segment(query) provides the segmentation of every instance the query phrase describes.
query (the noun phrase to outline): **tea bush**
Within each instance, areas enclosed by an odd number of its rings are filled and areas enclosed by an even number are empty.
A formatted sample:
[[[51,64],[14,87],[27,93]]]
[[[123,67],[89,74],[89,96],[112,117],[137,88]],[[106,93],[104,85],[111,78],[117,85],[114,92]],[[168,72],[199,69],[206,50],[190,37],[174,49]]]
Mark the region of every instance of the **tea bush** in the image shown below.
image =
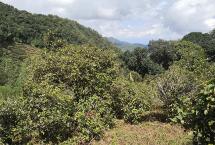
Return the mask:
[[[205,52],[203,48],[197,45],[190,42],[184,41],[180,41],[182,42],[177,43],[176,47],[177,51],[177,55],[179,56],[180,60],[175,62],[174,64],[180,66],[182,70],[183,69],[187,70],[193,73],[193,75],[195,75],[197,81],[198,81],[201,83],[211,79],[211,77],[215,77],[214,75],[215,69],[214,64],[210,64],[207,60],[207,58]]]
[[[116,117],[119,118],[123,118],[126,122],[133,123],[137,123],[141,121],[144,114],[144,112],[148,111],[150,109],[151,101],[151,96],[153,96],[152,92],[146,85],[142,83],[138,83],[126,80],[122,78],[118,78],[113,84],[112,90],[113,104],[114,109]]]
[[[54,144],[62,142],[69,139],[77,138],[85,143],[89,142],[93,138],[99,139],[105,129],[113,126],[112,103],[112,99],[110,95],[110,90],[112,83],[116,76],[116,68],[117,64],[115,60],[115,55],[113,51],[99,49],[91,46],[73,46],[74,45],[53,51],[45,51],[38,55],[38,54],[27,60],[26,79],[23,89],[23,100],[15,99],[15,105],[13,105],[12,100],[2,104],[0,112],[1,117],[0,124],[1,129],[0,133],[3,143],[16,144],[26,143],[39,144],[50,143]]]
[[[72,97],[77,101],[80,99],[87,99],[88,96],[98,95],[102,98],[107,91],[109,90],[113,80],[116,76],[116,66],[117,66],[115,62],[116,56],[113,51],[99,49],[95,47],[89,46],[68,46],[58,51],[45,52],[39,56],[32,59],[32,60],[28,62],[33,64],[28,68],[29,72],[28,80],[30,84],[26,86],[30,88],[30,89],[26,88],[27,95],[31,95],[31,92],[27,92],[33,90],[33,88],[37,88],[37,86],[42,88],[46,86],[50,88],[55,88],[62,93],[68,95],[72,98]],[[41,90],[38,88],[37,93]],[[31,83],[33,83],[31,89]],[[51,90],[50,93],[54,93]],[[46,95],[48,92],[45,92]]]
[[[85,143],[91,141],[91,139],[100,139],[100,138],[105,130],[108,128],[112,127],[114,123],[113,121],[113,117],[110,104],[111,101],[105,100],[107,101],[102,100],[98,97],[97,96],[93,96],[86,100],[81,100],[77,103],[75,105],[75,112],[74,119],[77,125],[76,131],[77,131],[76,137],[78,137],[78,143]]]
[[[16,133],[19,132],[18,126],[18,122],[22,121],[20,120],[25,120],[25,118],[21,112],[21,109],[19,108],[23,108],[23,104],[20,103],[16,101],[8,100],[9,101],[5,101],[1,102],[0,111],[0,137],[2,142],[5,143],[11,144],[14,143],[20,143],[19,135]]]
[[[71,136],[74,128],[72,117],[72,112],[70,111],[71,105],[67,106],[58,102],[51,101],[46,98],[27,98],[16,98],[16,100],[9,100],[5,102],[1,105],[0,116],[1,114],[0,124],[1,128],[0,133],[2,139],[4,143],[13,144],[24,144],[28,142],[37,143],[58,142],[66,139]]]
[[[198,89],[198,84],[195,80],[195,76],[193,76],[193,74],[186,70],[182,69],[178,66],[171,66],[169,70],[162,75],[158,80],[157,89],[157,94],[159,98],[160,98],[164,105],[164,109],[167,113],[170,118],[175,116],[176,114],[177,116],[177,107],[182,105],[181,101],[181,97],[186,96],[189,98],[192,98]]]
[[[178,105],[177,115],[173,118],[175,121],[179,121],[188,128],[193,130],[194,135],[193,140],[193,144],[199,144],[197,145],[206,144],[215,144],[215,117],[214,113],[215,109],[215,97],[214,93],[215,87],[215,80],[211,80],[200,92],[193,100],[187,98],[186,96],[181,99],[182,104]]]
[[[209,82],[205,87],[197,96],[192,108],[192,127],[191,127],[194,131],[194,143],[197,144],[215,144],[215,113],[214,115],[215,109],[215,80],[213,80]]]
[[[205,53],[203,49],[199,46],[190,42],[182,41],[175,45],[177,52],[177,54],[180,59],[173,64],[170,69],[160,76],[160,79],[158,79],[158,97],[163,101],[165,110],[168,114],[170,118],[174,118],[173,121],[186,122],[190,121],[184,121],[182,116],[187,116],[182,114],[184,109],[189,108],[185,105],[187,105],[194,100],[196,95],[200,89],[201,84],[210,78],[214,76],[214,66],[207,62]]]

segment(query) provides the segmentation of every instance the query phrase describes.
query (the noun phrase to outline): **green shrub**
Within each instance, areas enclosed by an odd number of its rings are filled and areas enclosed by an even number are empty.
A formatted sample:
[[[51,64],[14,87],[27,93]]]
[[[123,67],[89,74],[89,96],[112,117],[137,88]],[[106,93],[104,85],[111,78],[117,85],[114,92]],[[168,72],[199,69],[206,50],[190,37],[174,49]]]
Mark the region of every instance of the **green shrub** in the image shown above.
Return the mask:
[[[206,53],[205,55],[204,49],[197,45],[190,42],[184,41],[180,41],[182,42],[177,43],[176,48],[178,51],[178,55],[180,58],[180,60],[174,63],[177,65],[181,67],[183,69],[185,69],[193,73],[193,75],[195,75],[197,81],[201,82],[202,83],[214,76],[215,69],[214,64],[211,65],[207,60]]]
[[[66,40],[63,40],[63,36],[60,36],[63,34],[58,33],[56,30],[54,31],[49,30],[43,37],[43,39],[44,47],[50,49],[54,50],[57,49],[61,48],[66,46],[67,44]]]
[[[183,41],[176,45],[178,52],[179,57],[180,55],[180,60],[176,62],[170,69],[161,76],[158,82],[158,94],[159,98],[163,101],[165,110],[169,116],[172,121],[181,123],[187,128],[194,129],[194,144],[214,144],[215,138],[214,139],[215,133],[215,118],[214,114],[215,108],[215,101],[214,92],[215,84],[213,80],[199,95],[199,93],[202,88],[202,83],[206,81],[207,79],[214,78],[214,65],[207,62],[204,51],[202,48],[189,42]]]
[[[2,102],[0,106],[0,137],[2,142],[6,144],[11,144],[15,143],[19,144],[23,142],[25,141],[23,140],[27,140],[27,136],[23,137],[22,135],[28,132],[26,127],[23,127],[21,122],[26,120],[25,112],[22,111],[24,104],[25,101],[19,98],[16,100],[14,100],[8,99]],[[24,138],[26,139],[23,139]]]
[[[194,143],[201,144],[215,144],[215,113],[214,115],[215,109],[215,80],[214,80],[210,82],[205,87],[198,95],[193,105],[192,112],[193,113],[192,118],[192,128],[194,131]]]
[[[77,125],[76,131],[77,131],[76,137],[77,136],[79,140],[79,143],[85,143],[91,141],[92,138],[96,139],[100,139],[100,138],[105,130],[113,126],[113,117],[110,104],[111,102],[107,100],[102,100],[98,97],[97,96],[93,96],[86,100],[81,100],[77,103],[75,105],[76,110],[75,112],[74,119]]]
[[[174,121],[178,121],[182,123],[185,122],[189,123],[182,118],[187,115],[182,113],[186,112],[186,110],[192,101],[195,100],[195,96],[198,92],[202,83],[212,77],[214,77],[215,67],[207,62],[205,53],[203,49],[199,46],[190,42],[182,41],[178,43],[177,42],[176,46],[177,54],[180,59],[173,64],[168,71],[161,75],[158,81],[158,97],[163,101],[165,110],[168,114]]]
[[[198,90],[198,84],[195,80],[195,76],[190,72],[178,66],[171,66],[169,70],[162,75],[160,77],[157,82],[157,92],[158,98],[162,101],[164,105],[164,109],[167,113],[170,118],[171,118],[177,115],[177,110],[179,106],[180,106],[180,108],[183,103],[181,101],[181,97],[186,96],[189,98],[193,98],[195,94]]]
[[[28,68],[28,80],[25,87],[24,92],[26,97],[31,97],[36,99],[32,102],[37,102],[39,98],[47,98],[47,100],[53,101],[57,100],[57,102],[61,101],[68,102],[73,102],[75,110],[71,110],[70,114],[74,114],[74,120],[76,124],[76,132],[73,134],[78,134],[84,137],[83,141],[90,141],[90,139],[96,137],[100,137],[101,132],[110,125],[112,121],[112,117],[108,114],[108,110],[112,111],[110,104],[108,109],[106,105],[111,103],[111,98],[109,92],[112,82],[115,78],[116,74],[115,54],[111,51],[107,50],[105,51],[98,48],[93,47],[89,46],[67,46],[67,47],[60,49],[56,51],[50,51],[43,54],[32,59],[32,64]],[[86,118],[85,113],[91,109],[97,109],[92,111],[97,115],[92,118]],[[89,106],[95,103],[95,107]],[[91,96],[97,96],[96,98]],[[72,109],[72,106],[68,108]],[[106,111],[105,113],[102,111]]]
[[[21,99],[9,100],[1,105],[0,116],[0,137],[4,143],[13,144],[23,144],[30,143],[35,144],[52,143],[56,144],[67,140],[71,138],[72,142],[81,143],[86,143],[94,139],[100,139],[106,129],[113,126],[113,117],[110,104],[111,106],[110,100],[105,101],[96,96],[89,97],[87,101],[83,99],[78,102],[64,102],[60,100],[55,100],[41,96],[37,96],[36,98],[32,97],[25,97]]]
[[[4,143],[15,144],[29,143],[38,144],[50,143],[55,144],[68,140],[69,138],[72,140],[77,139],[85,143],[89,142],[93,138],[99,139],[105,129],[113,126],[112,103],[112,98],[110,95],[110,90],[112,83],[116,76],[116,68],[115,55],[112,51],[104,50],[89,46],[66,46],[68,47],[53,51],[45,51],[38,55],[33,56],[32,58],[27,60],[27,69],[25,73],[26,80],[23,88],[23,101],[18,99],[14,99],[15,105],[10,101],[2,104],[0,108],[1,119],[0,124],[1,128],[0,133]]]
[[[8,80],[7,79],[8,77],[6,73],[4,72],[3,71],[1,68],[0,73],[0,85],[5,85],[6,84]]]
[[[1,110],[0,109],[0,114],[1,118],[0,123],[1,128],[0,133],[2,139],[4,143],[13,144],[21,144],[29,142],[37,143],[48,142],[58,142],[66,139],[72,136],[74,127],[74,122],[72,119],[72,111],[70,111],[72,105],[66,104],[62,104],[60,101],[56,102],[48,100],[48,98],[27,98],[18,98],[11,100],[9,99],[0,106]]]
[[[114,82],[112,89],[113,105],[114,111],[117,118],[122,118],[127,122],[132,123],[136,123],[140,122],[145,112],[149,110],[151,103],[151,96],[154,96],[151,94],[151,90],[149,90],[145,84],[141,83],[137,83],[125,80],[126,79],[120,78]]]
[[[33,58],[29,63],[32,63],[28,68],[29,75],[27,76],[29,84],[26,87],[26,95],[31,95],[31,92],[37,88],[36,93],[44,93],[40,91],[44,90],[46,95],[49,92],[52,97],[53,95],[53,91],[45,91],[48,89],[57,89],[60,94],[68,95],[68,99],[73,97],[76,101],[95,95],[103,97],[105,93],[109,90],[113,80],[116,76],[116,65],[115,61],[116,57],[114,53],[111,51],[99,49],[95,47],[88,46],[82,45],[84,46],[68,46],[57,51],[45,52],[39,56]],[[43,89],[47,86],[47,89]],[[59,96],[58,94],[54,96]]]
[[[215,109],[215,91],[214,93],[215,87],[215,81],[213,80],[206,85],[204,89],[201,90],[199,94],[198,93],[194,99],[187,99],[187,97],[182,97],[181,102],[184,104],[180,104],[176,107],[178,107],[177,114],[173,119],[174,121],[179,122],[179,121],[186,127],[193,130],[194,134],[193,141],[194,144],[215,144],[215,117],[214,113]]]

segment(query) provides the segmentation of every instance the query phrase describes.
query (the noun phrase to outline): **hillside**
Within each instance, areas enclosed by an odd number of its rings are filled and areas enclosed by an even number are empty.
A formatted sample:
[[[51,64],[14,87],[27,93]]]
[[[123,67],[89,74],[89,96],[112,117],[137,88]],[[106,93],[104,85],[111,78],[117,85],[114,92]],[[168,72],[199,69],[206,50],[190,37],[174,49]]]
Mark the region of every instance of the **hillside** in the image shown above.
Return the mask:
[[[54,47],[63,46],[69,44],[90,44],[96,46],[100,48],[108,48],[112,45],[107,41],[99,34],[95,31],[90,28],[85,27],[81,25],[75,21],[58,17],[59,16],[36,14],[32,14],[26,11],[22,11],[17,9],[12,6],[0,2],[0,39],[0,85],[13,84],[19,76],[19,72],[22,64],[24,60],[27,56],[31,55],[40,48],[47,48],[57,45]]]
[[[117,47],[124,51],[129,50],[133,50],[135,48],[139,47],[143,48],[147,48],[147,45],[136,43],[130,43],[123,41],[121,41],[115,38],[111,37],[106,37],[107,40]]]
[[[0,3],[0,118],[0,144],[11,145],[41,144],[68,145],[104,145],[108,144],[121,145],[129,144],[140,145],[215,145],[215,58],[215,30],[205,34],[192,32],[178,40],[152,40],[147,47],[141,44],[133,44],[121,41],[114,38],[105,38],[92,29],[83,26],[74,21],[51,15],[32,14],[28,12],[19,10],[6,4]],[[81,10],[82,6],[78,7],[78,13],[85,10]],[[96,6],[100,8],[98,1],[94,1]]]
[[[4,42],[10,43],[14,42],[18,42],[32,45],[38,47],[46,47],[47,35],[53,34],[54,38],[50,41],[56,41],[60,40],[65,43],[74,44],[93,44],[103,48],[107,48],[111,44],[105,40],[102,36],[95,31],[89,28],[87,28],[74,21],[67,19],[61,18],[57,16],[52,15],[32,14],[26,11],[21,11],[15,8],[4,3],[0,2],[0,10],[1,8],[0,15],[1,19],[0,20],[0,40],[1,44]]]

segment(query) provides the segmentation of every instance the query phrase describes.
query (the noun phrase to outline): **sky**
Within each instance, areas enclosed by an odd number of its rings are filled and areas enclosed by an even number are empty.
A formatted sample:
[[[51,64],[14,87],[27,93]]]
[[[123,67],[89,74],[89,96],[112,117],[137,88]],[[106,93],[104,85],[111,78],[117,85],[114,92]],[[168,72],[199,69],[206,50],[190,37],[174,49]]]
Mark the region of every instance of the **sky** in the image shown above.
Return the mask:
[[[26,10],[33,13],[52,14],[78,21],[81,24],[94,29],[104,36],[117,38],[117,39],[134,43],[140,43],[147,44],[151,40],[161,39],[172,40],[179,39],[190,32],[208,32],[215,28],[215,0],[0,0],[5,3],[12,5],[21,10]]]

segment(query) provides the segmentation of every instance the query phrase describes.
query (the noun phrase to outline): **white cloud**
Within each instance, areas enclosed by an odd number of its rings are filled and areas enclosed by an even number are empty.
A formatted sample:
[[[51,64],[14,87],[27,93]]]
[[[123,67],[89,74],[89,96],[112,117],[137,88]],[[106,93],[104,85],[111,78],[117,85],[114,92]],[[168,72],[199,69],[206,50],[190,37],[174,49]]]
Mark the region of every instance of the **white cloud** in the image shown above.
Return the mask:
[[[65,5],[65,6],[73,3],[74,2],[76,1],[74,0],[47,0],[48,3],[51,3],[57,5]]]
[[[215,5],[214,0],[177,0],[176,2],[169,6],[171,7],[164,13],[165,18],[163,19],[163,23],[173,31],[182,34],[187,33],[191,31],[201,31],[205,32],[210,30],[208,29],[211,29],[211,27],[205,23],[206,20],[211,19],[214,17],[215,17],[215,13],[214,8],[215,10]]]
[[[205,20],[205,24],[210,28],[212,29],[215,28],[215,18],[213,18]]]
[[[215,4],[214,0],[36,0],[38,1],[30,0],[0,0],[6,3],[13,5],[18,8],[30,11],[34,13],[55,14],[75,20],[98,31],[105,36],[111,36],[126,40],[146,42],[151,39],[156,39],[160,38],[167,39],[176,39],[182,37],[183,35],[192,31],[200,31],[205,32],[209,31],[215,27]]]

